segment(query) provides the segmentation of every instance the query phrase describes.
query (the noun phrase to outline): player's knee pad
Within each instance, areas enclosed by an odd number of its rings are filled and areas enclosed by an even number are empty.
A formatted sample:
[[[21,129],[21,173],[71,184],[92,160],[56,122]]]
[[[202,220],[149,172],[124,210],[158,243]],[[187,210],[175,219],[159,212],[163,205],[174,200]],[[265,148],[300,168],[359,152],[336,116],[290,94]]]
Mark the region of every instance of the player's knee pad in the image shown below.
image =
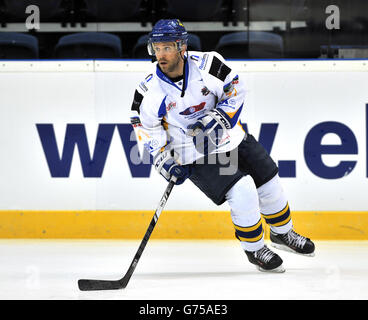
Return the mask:
[[[226,195],[226,198],[230,206],[233,216],[237,219],[243,217],[260,213],[259,207],[257,190],[254,183],[253,179],[248,175],[243,177],[230,189]]]

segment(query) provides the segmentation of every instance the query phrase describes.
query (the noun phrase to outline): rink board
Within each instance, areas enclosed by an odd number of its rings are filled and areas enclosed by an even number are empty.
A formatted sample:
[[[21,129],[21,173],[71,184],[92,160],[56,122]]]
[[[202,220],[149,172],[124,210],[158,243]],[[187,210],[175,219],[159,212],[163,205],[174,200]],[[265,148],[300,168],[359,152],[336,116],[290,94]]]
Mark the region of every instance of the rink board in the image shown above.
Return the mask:
[[[68,212],[54,211],[1,211],[0,238],[72,239],[142,239],[153,216],[153,211],[132,212],[128,211],[72,211]],[[228,211],[207,212],[171,211],[164,211],[161,215],[151,238],[158,239],[234,239],[234,228]],[[294,230],[313,239],[328,240],[367,240],[368,220],[368,212],[300,212],[292,212]],[[263,225],[265,229],[265,238],[269,239],[269,228],[263,220]]]
[[[0,118],[1,171],[0,188],[0,238],[141,238],[168,183],[140,158],[129,118],[135,87],[153,70],[150,61],[110,60],[56,61],[3,61],[0,65],[0,87],[1,95]],[[289,202],[296,231],[316,239],[367,239],[368,179],[368,60],[314,60],[276,61],[260,60],[256,61],[228,61],[229,65],[245,79],[247,94],[241,119],[243,126],[263,144],[279,167],[281,181]],[[215,206],[189,181],[173,190],[153,237],[162,238],[181,238],[226,239],[235,238],[228,205]]]

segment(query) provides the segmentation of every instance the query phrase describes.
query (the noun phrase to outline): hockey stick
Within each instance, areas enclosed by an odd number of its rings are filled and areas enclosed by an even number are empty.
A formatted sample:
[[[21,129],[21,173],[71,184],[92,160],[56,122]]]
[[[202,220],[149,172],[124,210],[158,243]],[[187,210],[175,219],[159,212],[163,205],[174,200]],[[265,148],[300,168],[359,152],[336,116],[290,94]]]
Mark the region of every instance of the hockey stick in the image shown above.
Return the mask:
[[[146,245],[156,224],[161,213],[166,203],[176,181],[176,177],[172,176],[172,177],[160,201],[158,206],[140,245],[129,268],[123,278],[116,280],[104,280],[82,279],[78,280],[78,286],[81,291],[107,290],[125,289],[136,267]]]

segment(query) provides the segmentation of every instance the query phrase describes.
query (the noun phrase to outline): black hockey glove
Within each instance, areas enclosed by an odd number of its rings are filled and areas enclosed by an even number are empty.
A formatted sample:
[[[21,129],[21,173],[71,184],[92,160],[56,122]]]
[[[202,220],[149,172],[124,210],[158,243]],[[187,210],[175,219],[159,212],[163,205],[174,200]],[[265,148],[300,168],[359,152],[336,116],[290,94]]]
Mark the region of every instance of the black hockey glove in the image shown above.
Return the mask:
[[[154,157],[153,162],[156,170],[168,181],[170,181],[172,175],[176,177],[177,179],[175,184],[178,185],[182,184],[190,175],[190,168],[187,166],[181,166],[175,162],[174,154],[173,150],[166,150],[159,153]]]

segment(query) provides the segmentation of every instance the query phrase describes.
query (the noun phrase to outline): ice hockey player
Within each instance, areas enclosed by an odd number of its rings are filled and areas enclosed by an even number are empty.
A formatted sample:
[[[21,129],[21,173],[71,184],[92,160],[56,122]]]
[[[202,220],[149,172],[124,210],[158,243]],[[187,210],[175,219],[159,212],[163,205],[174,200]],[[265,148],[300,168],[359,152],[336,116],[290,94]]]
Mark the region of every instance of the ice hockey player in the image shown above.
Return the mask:
[[[149,75],[137,86],[132,107],[131,120],[141,151],[144,145],[151,155],[155,169],[168,180],[174,175],[177,179],[176,184],[181,184],[188,178],[209,198],[217,205],[227,202],[230,206],[235,235],[240,242],[250,262],[262,271],[273,272],[284,272],[283,262],[279,255],[270,250],[264,242],[264,231],[261,216],[270,227],[270,238],[272,246],[306,256],[314,256],[315,245],[310,239],[300,235],[294,231],[289,205],[278,175],[278,167],[260,143],[249,133],[245,132],[240,122],[240,115],[243,109],[246,92],[243,80],[226,62],[221,55],[215,52],[200,52],[187,50],[188,35],[182,23],[176,19],[157,21],[149,35],[148,46],[149,54],[157,59],[155,72]]]

